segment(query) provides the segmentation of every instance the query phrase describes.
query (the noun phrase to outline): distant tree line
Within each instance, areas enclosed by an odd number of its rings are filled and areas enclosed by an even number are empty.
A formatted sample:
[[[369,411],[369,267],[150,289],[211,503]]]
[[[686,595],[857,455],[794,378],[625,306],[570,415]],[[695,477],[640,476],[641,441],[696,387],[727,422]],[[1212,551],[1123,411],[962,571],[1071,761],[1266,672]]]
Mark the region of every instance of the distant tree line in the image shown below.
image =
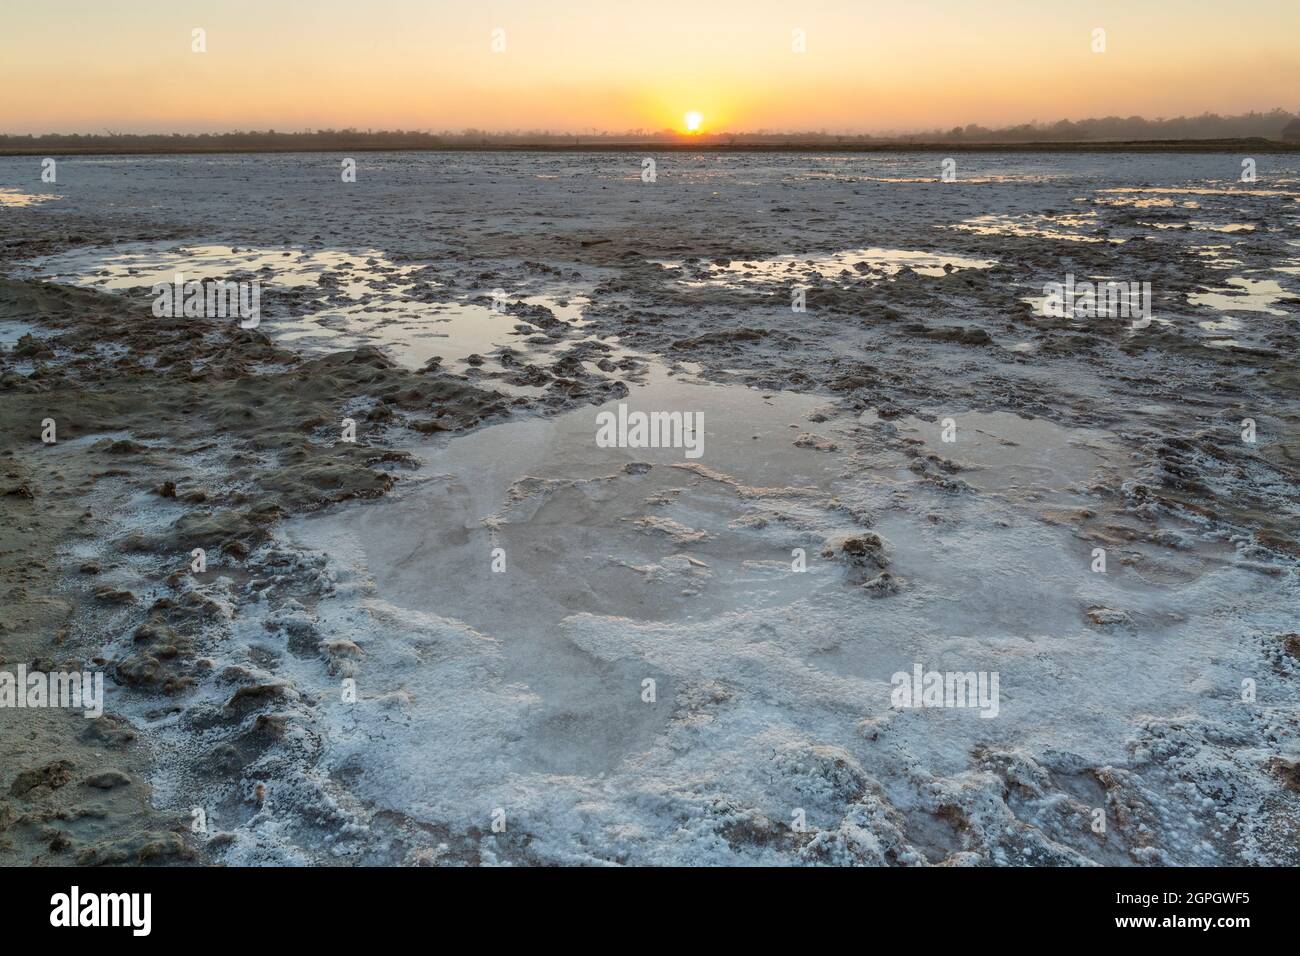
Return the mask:
[[[1094,118],[991,128],[974,124],[922,132],[860,134],[766,131],[688,135],[675,130],[610,132],[560,133],[542,130],[501,132],[467,129],[459,131],[326,129],[291,132],[260,130],[184,134],[82,133],[32,135],[0,134],[0,151],[34,152],[45,151],[201,152],[264,150],[306,151],[474,148],[560,148],[632,145],[640,143],[721,146],[839,145],[1079,143],[1260,139],[1300,143],[1300,116],[1281,109],[1227,116],[1211,113],[1188,117],[1147,119],[1139,116]]]
[[[1278,108],[1268,112],[1253,112],[1229,117],[1209,112],[1198,116],[1148,119],[1139,116],[1094,118],[1077,121],[1062,120],[1051,124],[1030,123],[997,129],[991,129],[973,124],[944,131],[916,134],[918,140],[942,142],[966,141],[987,142],[1061,142],[1259,138],[1282,139],[1288,128],[1297,122],[1297,114]]]

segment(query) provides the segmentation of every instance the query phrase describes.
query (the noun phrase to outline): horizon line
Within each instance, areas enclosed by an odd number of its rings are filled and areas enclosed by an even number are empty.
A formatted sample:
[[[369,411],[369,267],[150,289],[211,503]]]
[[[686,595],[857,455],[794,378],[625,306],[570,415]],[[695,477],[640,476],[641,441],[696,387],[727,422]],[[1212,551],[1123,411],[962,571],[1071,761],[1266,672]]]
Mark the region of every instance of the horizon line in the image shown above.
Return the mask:
[[[1052,140],[1176,140],[1293,137],[1300,122],[1300,112],[1278,106],[1229,115],[1210,111],[1173,116],[1109,115],[987,126],[972,122],[946,127],[877,130],[873,131],[818,128],[682,130],[673,127],[575,130],[538,128],[382,128],[349,126],[305,127],[291,129],[236,127],[219,130],[183,130],[118,131],[106,126],[100,131],[0,132],[0,141],[74,139],[135,141],[158,138],[196,140],[266,137],[289,139],[332,137],[378,138],[387,137],[419,137],[427,139],[531,139],[547,141],[616,140],[714,143],[721,141],[802,139],[881,142],[928,141],[958,142],[965,140],[980,142],[1018,141],[1045,135]]]

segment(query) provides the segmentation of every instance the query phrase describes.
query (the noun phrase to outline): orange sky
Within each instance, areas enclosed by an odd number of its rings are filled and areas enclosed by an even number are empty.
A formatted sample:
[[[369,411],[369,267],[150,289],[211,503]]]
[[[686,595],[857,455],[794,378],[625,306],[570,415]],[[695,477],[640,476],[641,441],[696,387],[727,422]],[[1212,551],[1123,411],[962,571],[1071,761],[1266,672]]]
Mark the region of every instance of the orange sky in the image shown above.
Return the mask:
[[[472,4],[417,0],[52,0],[6,4],[0,47],[0,132],[190,131],[265,128],[547,129],[569,131],[681,128],[687,110],[702,112],[705,131],[812,130],[875,132],[1109,115],[1165,115],[1300,108],[1300,1],[1260,0],[1238,5],[1200,0],[986,0],[830,0],[805,2],[662,0],[499,0]],[[1092,30],[1106,30],[1106,53],[1092,53]],[[205,29],[207,52],[192,52],[193,29]],[[792,52],[793,30],[805,30],[807,53]],[[504,29],[505,50],[492,52],[493,29]]]

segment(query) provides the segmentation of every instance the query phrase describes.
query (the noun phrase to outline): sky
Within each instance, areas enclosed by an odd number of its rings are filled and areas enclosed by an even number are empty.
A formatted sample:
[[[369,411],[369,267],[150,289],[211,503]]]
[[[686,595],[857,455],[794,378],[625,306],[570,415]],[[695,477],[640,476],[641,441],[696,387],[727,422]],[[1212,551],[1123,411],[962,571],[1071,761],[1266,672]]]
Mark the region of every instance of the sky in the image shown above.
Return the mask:
[[[893,132],[1117,115],[1169,116],[1300,107],[1300,1],[1291,0],[839,0],[123,0],[0,0],[0,132],[192,132],[240,129],[371,129],[612,131],[682,129],[686,112],[699,112],[705,132],[779,131]],[[202,28],[207,52],[194,52],[193,30]],[[1097,27],[1105,31],[1105,52],[1092,52]],[[803,30],[805,53],[794,52],[795,30]]]

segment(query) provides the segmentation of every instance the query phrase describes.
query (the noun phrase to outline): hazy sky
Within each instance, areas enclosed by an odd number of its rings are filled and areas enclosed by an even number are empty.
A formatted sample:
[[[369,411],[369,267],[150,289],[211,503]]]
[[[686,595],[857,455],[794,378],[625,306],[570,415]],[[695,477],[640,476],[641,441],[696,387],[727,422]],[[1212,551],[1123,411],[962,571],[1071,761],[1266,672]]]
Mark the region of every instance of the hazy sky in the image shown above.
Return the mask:
[[[680,128],[687,110],[700,111],[707,131],[780,130],[879,131],[1137,114],[1148,116],[1300,107],[1300,0],[788,0],[365,0],[4,0],[0,10],[0,132],[192,131],[261,128],[551,129],[572,131]],[[191,30],[205,28],[207,53],[191,52]],[[805,30],[807,53],[792,53],[792,30]],[[1090,50],[1095,27],[1106,30],[1106,53]],[[491,52],[493,29],[505,30],[505,51]]]

